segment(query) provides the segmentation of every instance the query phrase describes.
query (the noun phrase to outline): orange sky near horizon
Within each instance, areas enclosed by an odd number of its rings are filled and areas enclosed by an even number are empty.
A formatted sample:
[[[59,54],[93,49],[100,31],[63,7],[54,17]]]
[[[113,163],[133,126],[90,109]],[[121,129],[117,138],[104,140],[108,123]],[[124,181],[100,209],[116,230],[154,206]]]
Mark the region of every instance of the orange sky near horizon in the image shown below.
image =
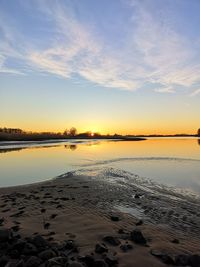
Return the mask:
[[[135,123],[134,122],[134,126],[128,125],[122,125],[120,122],[118,126],[116,122],[112,124],[106,125],[107,124],[89,123],[84,125],[81,123],[68,124],[63,123],[62,125],[56,123],[52,124],[42,123],[34,123],[34,127],[31,122],[30,124],[27,122],[21,124],[17,124],[13,122],[14,123],[2,125],[0,127],[19,128],[25,131],[40,132],[64,132],[65,129],[70,129],[71,127],[75,127],[79,133],[90,131],[93,132],[97,132],[101,134],[116,134],[114,133],[125,135],[131,134],[136,135],[144,135],[159,134],[163,135],[184,134],[196,134],[198,129],[196,125],[189,127],[176,124],[176,127],[172,124],[170,128],[168,123],[165,127],[158,124],[160,126],[157,128],[155,123],[150,125],[146,128],[142,125]],[[200,124],[199,127],[200,129]]]

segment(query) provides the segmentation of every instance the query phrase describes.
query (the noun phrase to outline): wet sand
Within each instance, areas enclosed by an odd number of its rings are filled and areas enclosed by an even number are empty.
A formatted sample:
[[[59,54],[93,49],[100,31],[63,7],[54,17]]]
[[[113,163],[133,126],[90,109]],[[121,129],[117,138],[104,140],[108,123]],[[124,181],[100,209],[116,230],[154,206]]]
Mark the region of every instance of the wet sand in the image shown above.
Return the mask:
[[[0,189],[0,215],[1,229],[11,228],[23,238],[28,237],[32,237],[37,234],[42,236],[51,243],[56,242],[62,242],[68,240],[72,240],[76,243],[77,253],[73,254],[73,260],[81,262],[80,256],[91,255],[94,259],[105,258],[107,253],[95,253],[95,245],[104,243],[109,252],[115,257],[116,261],[111,263],[107,261],[107,266],[125,266],[129,267],[136,266],[166,266],[164,258],[169,257],[174,262],[166,261],[169,265],[184,266],[179,264],[175,259],[181,255],[187,255],[200,254],[200,201],[191,197],[185,196],[185,198],[177,193],[170,193],[160,188],[154,193],[145,191],[143,187],[133,183],[127,187],[123,182],[116,184],[111,181],[102,180],[98,180],[88,176],[80,175],[74,175],[70,173],[56,179],[37,184]],[[145,239],[145,243],[141,244],[131,237],[131,232],[136,229],[140,230]],[[111,236],[118,244],[113,245],[113,240],[109,241],[104,239],[105,236]],[[80,262],[81,266],[87,266]],[[58,266],[69,266],[67,265],[55,265]],[[161,257],[161,253],[166,257]]]

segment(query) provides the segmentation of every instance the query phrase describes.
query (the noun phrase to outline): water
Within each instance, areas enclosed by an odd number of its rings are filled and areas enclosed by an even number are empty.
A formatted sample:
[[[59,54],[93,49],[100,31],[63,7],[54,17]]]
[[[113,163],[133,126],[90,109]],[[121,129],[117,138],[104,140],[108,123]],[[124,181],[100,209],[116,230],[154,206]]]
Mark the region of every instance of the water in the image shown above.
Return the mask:
[[[123,170],[145,178],[152,180],[153,182],[177,188],[189,190],[194,192],[200,194],[200,144],[198,139],[194,138],[152,138],[145,141],[134,142],[118,141],[108,141],[104,140],[98,141],[85,141],[63,142],[39,144],[19,142],[18,144],[8,143],[5,145],[0,145],[0,187],[34,183],[50,179],[67,172],[77,170],[86,174],[94,174],[100,170],[112,168],[115,170]],[[121,172],[115,172],[113,179],[118,179],[116,174]]]

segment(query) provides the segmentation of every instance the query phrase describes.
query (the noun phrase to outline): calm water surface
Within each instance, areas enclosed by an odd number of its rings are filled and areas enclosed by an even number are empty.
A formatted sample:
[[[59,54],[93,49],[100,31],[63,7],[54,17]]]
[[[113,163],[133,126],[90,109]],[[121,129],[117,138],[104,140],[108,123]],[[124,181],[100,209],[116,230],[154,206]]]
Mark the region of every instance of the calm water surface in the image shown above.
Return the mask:
[[[15,145],[11,144],[4,146],[0,146],[0,187],[32,183],[46,180],[52,178],[69,171],[82,169],[87,170],[98,168],[111,168],[123,170],[140,175],[138,176],[149,178],[154,181],[166,185],[191,190],[196,193],[200,194],[200,143],[198,139],[194,138],[163,138],[161,139],[153,138],[145,141],[133,142],[120,141],[116,142],[106,141],[69,142],[49,144],[31,145]]]

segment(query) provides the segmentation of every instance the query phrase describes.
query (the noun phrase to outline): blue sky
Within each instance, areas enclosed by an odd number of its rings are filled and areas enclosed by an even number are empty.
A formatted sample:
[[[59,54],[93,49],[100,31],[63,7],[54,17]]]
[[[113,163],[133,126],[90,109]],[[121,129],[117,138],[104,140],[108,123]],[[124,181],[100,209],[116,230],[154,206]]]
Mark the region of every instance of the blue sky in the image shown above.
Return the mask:
[[[200,1],[196,0],[112,0],[108,1],[78,0],[69,1],[45,0],[14,1],[0,0],[0,116],[1,126],[16,127],[34,130],[61,130],[74,125],[81,130],[96,130],[106,132],[139,133],[162,132],[194,132],[199,127],[200,99]]]

